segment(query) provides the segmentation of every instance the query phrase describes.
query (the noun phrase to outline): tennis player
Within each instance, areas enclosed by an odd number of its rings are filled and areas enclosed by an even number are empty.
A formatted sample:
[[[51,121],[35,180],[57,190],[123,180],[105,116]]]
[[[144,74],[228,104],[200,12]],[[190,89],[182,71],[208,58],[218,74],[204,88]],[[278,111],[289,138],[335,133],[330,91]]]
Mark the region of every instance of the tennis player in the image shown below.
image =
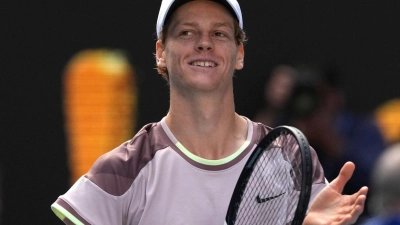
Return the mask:
[[[243,68],[245,35],[240,7],[236,0],[193,0],[162,0],[157,23],[156,62],[158,72],[167,80],[170,87],[170,106],[168,114],[158,122],[146,125],[131,139],[98,159],[90,170],[75,183],[68,192],[58,198],[51,208],[65,224],[116,225],[120,224],[133,225],[139,224],[144,225],[178,224],[193,225],[224,225],[227,208],[237,180],[249,155],[263,136],[268,132],[269,128],[239,115],[235,111],[232,80],[234,72]],[[352,174],[355,164],[349,163],[345,164],[337,179],[329,184],[325,180],[323,171],[317,157],[313,151],[313,169],[312,204],[303,224],[353,224],[363,210],[367,188],[362,188],[359,192],[349,196],[341,195],[341,190]],[[286,198],[282,195],[275,199]]]

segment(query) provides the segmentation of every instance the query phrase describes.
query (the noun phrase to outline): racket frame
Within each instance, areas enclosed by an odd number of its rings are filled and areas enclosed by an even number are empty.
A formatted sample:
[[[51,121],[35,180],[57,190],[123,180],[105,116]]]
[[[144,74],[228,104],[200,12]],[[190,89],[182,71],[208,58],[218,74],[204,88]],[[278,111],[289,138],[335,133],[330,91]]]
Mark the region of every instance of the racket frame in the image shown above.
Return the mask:
[[[246,187],[255,165],[264,151],[265,147],[275,141],[277,137],[284,133],[290,133],[295,137],[299,145],[299,151],[301,152],[302,162],[302,173],[305,179],[302,179],[301,188],[299,199],[293,220],[291,225],[300,225],[304,220],[308,206],[311,194],[313,168],[312,167],[312,160],[309,143],[304,134],[297,128],[290,126],[278,126],[267,133],[267,134],[258,144],[246,163],[240,175],[231,198],[226,217],[227,225],[234,225],[240,203],[242,199],[243,193]]]

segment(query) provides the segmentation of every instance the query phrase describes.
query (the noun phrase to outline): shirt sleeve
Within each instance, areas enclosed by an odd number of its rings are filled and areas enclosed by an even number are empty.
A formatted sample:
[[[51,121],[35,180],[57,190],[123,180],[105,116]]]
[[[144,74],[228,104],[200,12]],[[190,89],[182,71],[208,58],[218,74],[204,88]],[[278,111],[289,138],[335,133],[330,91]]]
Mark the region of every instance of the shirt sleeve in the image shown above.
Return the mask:
[[[68,192],[60,196],[55,203],[53,203],[51,207],[54,213],[66,224],[73,224],[77,225],[90,224],[103,225],[110,224],[123,224],[122,217],[122,202],[121,196],[114,196],[107,193],[100,188],[95,184],[85,177],[81,177],[71,188]]]
[[[323,168],[319,161],[318,157],[314,149],[312,147],[310,148],[312,159],[313,168],[312,187],[310,199],[310,203],[311,203],[321,190],[326,187],[329,183],[325,177]]]
[[[145,203],[145,195],[147,176],[147,172],[142,170],[152,158],[154,154],[148,140],[147,135],[138,135],[131,141],[125,142],[113,150],[99,157],[93,165],[89,172],[83,176],[63,195],[59,196],[57,200],[52,204],[51,208],[56,215],[65,223],[78,225],[82,224],[103,225],[118,224],[136,223],[140,220],[143,206]]]

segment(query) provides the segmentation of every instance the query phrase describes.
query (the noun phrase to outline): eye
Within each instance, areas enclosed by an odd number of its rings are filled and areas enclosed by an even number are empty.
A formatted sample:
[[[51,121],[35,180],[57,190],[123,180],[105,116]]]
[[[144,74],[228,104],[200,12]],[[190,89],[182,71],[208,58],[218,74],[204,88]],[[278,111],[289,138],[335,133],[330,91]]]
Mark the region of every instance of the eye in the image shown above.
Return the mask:
[[[214,35],[218,37],[226,37],[226,35],[224,33],[220,32],[215,32]]]
[[[185,30],[181,32],[181,36],[189,36],[193,34],[194,33],[188,30]]]

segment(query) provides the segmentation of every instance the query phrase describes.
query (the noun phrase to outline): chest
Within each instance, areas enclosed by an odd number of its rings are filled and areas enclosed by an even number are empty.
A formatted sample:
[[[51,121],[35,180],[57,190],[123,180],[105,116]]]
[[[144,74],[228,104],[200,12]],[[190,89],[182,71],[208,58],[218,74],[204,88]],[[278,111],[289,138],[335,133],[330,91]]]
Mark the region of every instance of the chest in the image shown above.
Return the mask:
[[[167,157],[161,162],[157,162],[149,167],[142,177],[143,181],[141,190],[142,192],[139,196],[144,196],[137,211],[141,214],[139,224],[172,224],[176,225],[183,224],[211,224],[221,225],[224,221],[233,190],[243,167],[240,163],[230,168],[223,170],[207,170],[196,167],[184,160],[178,158],[172,160]]]

